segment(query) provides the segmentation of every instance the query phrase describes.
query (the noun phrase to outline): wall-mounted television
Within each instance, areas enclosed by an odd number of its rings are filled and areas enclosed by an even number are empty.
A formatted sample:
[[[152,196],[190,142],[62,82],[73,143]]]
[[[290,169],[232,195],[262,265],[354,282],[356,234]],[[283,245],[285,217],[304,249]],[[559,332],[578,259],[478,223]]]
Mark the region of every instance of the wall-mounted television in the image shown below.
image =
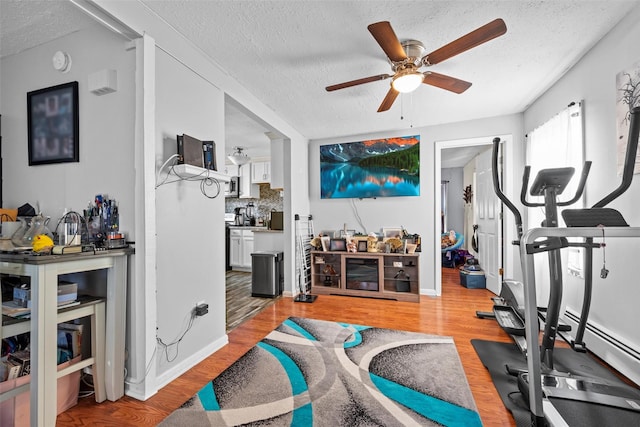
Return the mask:
[[[401,196],[420,196],[419,171],[420,153],[419,149],[420,135],[376,139],[353,142],[324,145],[320,146],[320,175],[321,199],[394,197]]]

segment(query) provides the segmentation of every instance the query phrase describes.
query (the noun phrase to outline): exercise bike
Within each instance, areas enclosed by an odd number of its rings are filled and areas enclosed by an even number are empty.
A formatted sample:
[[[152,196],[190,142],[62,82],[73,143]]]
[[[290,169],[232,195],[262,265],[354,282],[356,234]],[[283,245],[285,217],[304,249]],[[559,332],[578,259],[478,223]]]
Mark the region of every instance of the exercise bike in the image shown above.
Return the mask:
[[[577,369],[564,365],[559,369],[555,368],[554,353],[555,340],[558,335],[567,341],[575,352],[587,353],[583,339],[590,308],[593,278],[593,250],[603,245],[594,242],[590,228],[629,227],[620,212],[604,207],[627,190],[632,180],[640,126],[640,107],[632,111],[623,178],[619,187],[589,209],[564,209],[562,216],[568,228],[558,229],[557,207],[571,205],[581,197],[592,163],[585,162],[576,194],[569,201],[561,202],[557,200],[574,174],[574,168],[541,169],[530,188],[530,195],[544,197],[544,203],[534,203],[527,200],[530,166],[525,168],[521,193],[521,204],[531,207],[544,207],[545,217],[542,228],[523,233],[521,214],[500,189],[497,171],[497,161],[500,139],[493,140],[493,181],[496,194],[515,216],[518,240],[512,243],[519,245],[525,278],[524,283],[511,280],[504,280],[500,297],[495,297],[493,313],[477,312],[477,316],[495,318],[503,329],[512,336],[519,349],[527,358],[527,368],[507,366],[508,373],[518,376],[518,387],[529,407],[532,425],[569,425],[565,417],[575,417],[574,425],[602,425],[601,418],[589,424],[593,410],[615,420],[615,425],[640,425],[640,390],[613,379],[587,375],[580,369],[580,360]],[[575,339],[569,340],[562,333],[570,331],[570,327],[559,322],[563,288],[560,250],[568,247],[580,247],[585,249],[585,285],[582,308]],[[535,306],[535,274],[533,270],[533,254],[547,252],[549,260],[550,286],[549,305],[544,309]],[[580,236],[576,230],[580,226],[585,237],[584,242],[569,242],[567,237]],[[541,343],[538,335],[540,321],[545,322]],[[600,276],[605,278],[608,272],[604,266]]]

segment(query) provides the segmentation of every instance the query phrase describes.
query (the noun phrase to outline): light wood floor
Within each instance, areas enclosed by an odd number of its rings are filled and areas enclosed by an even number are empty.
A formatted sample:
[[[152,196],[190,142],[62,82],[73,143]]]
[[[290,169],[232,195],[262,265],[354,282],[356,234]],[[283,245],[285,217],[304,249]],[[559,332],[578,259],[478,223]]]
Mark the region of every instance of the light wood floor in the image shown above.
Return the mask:
[[[250,319],[240,324],[229,333],[229,344],[187,372],[144,402],[126,396],[117,402],[104,402],[98,405],[90,398],[81,399],[79,404],[58,416],[57,426],[155,426],[201,388],[208,381],[219,374],[289,316],[305,317],[436,334],[453,337],[483,422],[485,426],[516,426],[509,412],[504,408],[487,372],[474,351],[470,339],[477,338],[509,342],[509,337],[492,321],[475,318],[475,310],[490,311],[492,306],[490,299],[491,293],[483,289],[467,289],[459,285],[457,270],[443,268],[443,297],[422,296],[420,303],[400,302],[341,296],[321,296],[313,303],[296,303],[290,298],[281,298]]]

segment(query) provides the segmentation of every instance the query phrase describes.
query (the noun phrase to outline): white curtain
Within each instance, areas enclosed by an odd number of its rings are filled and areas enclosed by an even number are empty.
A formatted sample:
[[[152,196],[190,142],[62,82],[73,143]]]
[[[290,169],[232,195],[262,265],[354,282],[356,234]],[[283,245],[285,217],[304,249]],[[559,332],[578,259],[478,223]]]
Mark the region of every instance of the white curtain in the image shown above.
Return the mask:
[[[584,160],[582,109],[581,102],[570,106],[539,127],[530,132],[527,139],[527,160],[526,164],[531,166],[530,183],[531,184],[539,170],[549,168],[574,167],[575,173],[570,183],[559,198],[560,202],[571,199],[575,193],[580,178]],[[540,208],[530,208],[528,212],[528,219],[526,229],[539,227],[544,217],[544,210]],[[584,207],[584,202],[581,200],[571,207],[575,208]],[[529,201],[543,202],[542,198],[532,200],[531,196],[527,196]],[[560,222],[563,226],[562,220],[560,216]],[[559,216],[562,209],[559,209]]]
[[[582,103],[574,103],[542,125],[530,132],[527,138],[527,159],[526,164],[531,166],[530,186],[539,170],[549,168],[572,167],[576,170],[570,183],[559,197],[559,201],[566,201],[573,198],[580,179],[584,160],[583,123]],[[548,300],[549,276],[547,253],[535,255],[536,287],[538,305],[546,305]],[[543,208],[527,208],[525,230],[540,227],[545,216]],[[544,202],[543,197],[532,197],[527,190],[527,200],[534,202]],[[566,208],[579,208],[584,207],[584,197],[574,204]],[[564,226],[561,214],[563,208],[558,208],[558,218],[560,228]],[[581,264],[575,267],[581,269]],[[578,259],[582,259],[581,255]]]

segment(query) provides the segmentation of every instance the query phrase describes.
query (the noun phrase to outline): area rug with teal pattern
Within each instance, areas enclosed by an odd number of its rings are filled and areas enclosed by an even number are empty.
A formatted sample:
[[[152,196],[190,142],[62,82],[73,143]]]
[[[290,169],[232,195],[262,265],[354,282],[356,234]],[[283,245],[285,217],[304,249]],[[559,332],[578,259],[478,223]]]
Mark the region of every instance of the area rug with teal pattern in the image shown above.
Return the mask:
[[[164,420],[161,426],[374,426],[482,426],[480,418],[452,338],[418,333],[302,318],[290,317],[222,373],[204,386],[200,391]]]

